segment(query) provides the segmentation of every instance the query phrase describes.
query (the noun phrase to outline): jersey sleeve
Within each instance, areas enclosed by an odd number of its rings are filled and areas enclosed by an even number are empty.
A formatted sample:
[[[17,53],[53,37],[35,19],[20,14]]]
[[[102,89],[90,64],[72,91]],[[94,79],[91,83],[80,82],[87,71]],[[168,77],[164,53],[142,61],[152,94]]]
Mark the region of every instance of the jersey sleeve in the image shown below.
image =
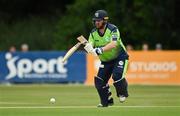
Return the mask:
[[[88,41],[94,48],[94,40],[91,33],[90,34],[88,40]]]
[[[112,41],[116,41],[120,39],[120,33],[118,29],[117,28],[113,30],[111,34],[111,37]]]
[[[116,30],[113,30],[111,36],[112,34],[112,41],[117,41],[120,46],[126,51],[126,49],[123,43],[122,42],[120,35],[120,33],[118,29],[114,29]]]

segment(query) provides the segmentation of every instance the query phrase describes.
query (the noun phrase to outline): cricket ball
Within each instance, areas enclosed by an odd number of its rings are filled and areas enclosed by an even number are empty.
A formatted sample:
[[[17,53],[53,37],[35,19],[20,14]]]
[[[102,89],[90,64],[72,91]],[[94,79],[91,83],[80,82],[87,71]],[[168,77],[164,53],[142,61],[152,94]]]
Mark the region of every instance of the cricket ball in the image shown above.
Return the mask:
[[[50,98],[50,103],[55,103],[56,99],[55,101],[55,98]]]

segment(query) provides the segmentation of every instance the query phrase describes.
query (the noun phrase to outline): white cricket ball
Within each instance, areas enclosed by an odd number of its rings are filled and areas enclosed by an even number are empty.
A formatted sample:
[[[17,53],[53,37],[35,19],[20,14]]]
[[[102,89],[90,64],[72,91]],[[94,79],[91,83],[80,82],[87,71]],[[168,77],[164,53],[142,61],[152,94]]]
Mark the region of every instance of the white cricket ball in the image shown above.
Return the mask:
[[[50,103],[55,103],[56,99],[55,101],[55,98],[51,98],[50,101]]]

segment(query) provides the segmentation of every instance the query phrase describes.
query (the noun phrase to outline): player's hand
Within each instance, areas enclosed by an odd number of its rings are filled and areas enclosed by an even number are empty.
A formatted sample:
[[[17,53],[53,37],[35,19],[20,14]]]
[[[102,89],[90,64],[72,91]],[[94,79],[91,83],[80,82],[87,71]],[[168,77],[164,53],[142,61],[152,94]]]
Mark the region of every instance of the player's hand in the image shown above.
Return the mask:
[[[97,48],[93,49],[93,50],[97,55],[101,55],[103,52],[103,51],[102,47]]]
[[[92,52],[94,48],[93,47],[90,43],[86,43],[85,47],[83,48],[88,52],[86,53],[91,53]]]

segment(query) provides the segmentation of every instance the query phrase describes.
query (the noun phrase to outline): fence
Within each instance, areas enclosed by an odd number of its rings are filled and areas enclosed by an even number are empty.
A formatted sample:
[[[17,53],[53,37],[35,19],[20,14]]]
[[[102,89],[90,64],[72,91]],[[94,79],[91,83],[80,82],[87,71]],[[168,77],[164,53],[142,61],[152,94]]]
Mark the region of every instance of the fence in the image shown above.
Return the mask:
[[[4,82],[23,83],[30,83],[35,82],[39,83],[44,82],[62,82],[60,83],[69,82],[77,82],[84,83],[84,82],[86,78],[86,58],[84,53],[80,52],[79,52],[75,54],[69,59],[67,63],[63,64],[61,62],[65,52],[33,52],[21,53],[23,52],[9,53],[6,52],[2,53],[1,51],[0,56],[0,63],[1,61],[0,68],[0,82]]]
[[[180,85],[180,51],[148,51],[144,52],[140,51],[134,51],[129,53],[130,57],[129,58],[129,62],[128,71],[126,77],[130,85],[131,84],[173,84]],[[87,65],[88,63],[87,72],[88,72],[87,77],[86,84],[91,85],[93,82],[93,78],[94,76],[97,72],[98,66],[100,62],[99,62],[98,58],[94,58],[93,56],[89,55],[87,57]],[[112,84],[112,80],[110,80],[111,82]]]
[[[77,52],[70,57],[66,64],[62,64],[62,58],[66,52],[30,52],[24,53],[18,52],[12,53],[4,52],[0,52],[0,82],[25,83],[64,83],[75,82],[84,83],[87,85],[93,85],[94,77],[97,73],[100,62],[97,57],[91,55],[87,55],[83,52]],[[156,84],[160,85],[164,84],[165,85],[169,84],[174,85],[180,85],[180,51],[149,51],[145,52],[139,51],[128,52],[130,56],[129,61],[128,71],[126,77],[130,85],[131,84],[152,84],[150,85]],[[111,79],[110,81],[111,85],[113,82]]]

